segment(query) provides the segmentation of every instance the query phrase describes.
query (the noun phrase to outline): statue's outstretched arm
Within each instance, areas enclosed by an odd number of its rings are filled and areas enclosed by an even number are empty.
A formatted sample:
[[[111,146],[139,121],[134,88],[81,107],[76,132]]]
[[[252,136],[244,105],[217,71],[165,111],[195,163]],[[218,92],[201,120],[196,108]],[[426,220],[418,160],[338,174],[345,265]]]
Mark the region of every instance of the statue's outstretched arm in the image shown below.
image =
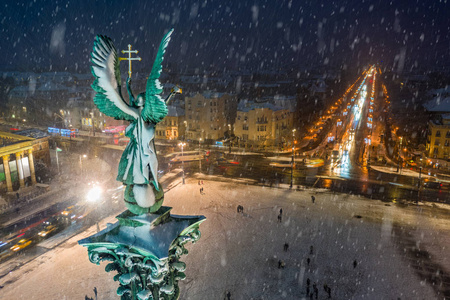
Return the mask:
[[[129,97],[130,105],[132,105],[135,101],[135,99],[132,92],[131,87],[131,79],[132,78],[128,77],[127,78],[126,84]]]

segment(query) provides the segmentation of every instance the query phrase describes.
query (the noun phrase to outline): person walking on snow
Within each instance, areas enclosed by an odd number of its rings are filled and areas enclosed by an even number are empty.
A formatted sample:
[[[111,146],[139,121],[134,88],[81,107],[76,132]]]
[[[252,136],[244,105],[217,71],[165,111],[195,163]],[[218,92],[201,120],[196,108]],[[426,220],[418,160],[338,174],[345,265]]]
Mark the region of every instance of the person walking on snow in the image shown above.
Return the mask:
[[[318,289],[316,283],[314,283],[313,286],[314,293],[315,295],[315,299],[318,299]]]

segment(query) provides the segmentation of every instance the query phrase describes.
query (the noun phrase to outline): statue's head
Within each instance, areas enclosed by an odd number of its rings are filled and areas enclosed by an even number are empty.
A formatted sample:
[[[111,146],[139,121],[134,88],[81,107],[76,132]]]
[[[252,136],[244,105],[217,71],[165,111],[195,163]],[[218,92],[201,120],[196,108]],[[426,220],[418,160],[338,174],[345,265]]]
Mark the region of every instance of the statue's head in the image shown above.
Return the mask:
[[[135,106],[140,107],[144,106],[145,102],[145,94],[142,93],[138,95],[135,100]]]

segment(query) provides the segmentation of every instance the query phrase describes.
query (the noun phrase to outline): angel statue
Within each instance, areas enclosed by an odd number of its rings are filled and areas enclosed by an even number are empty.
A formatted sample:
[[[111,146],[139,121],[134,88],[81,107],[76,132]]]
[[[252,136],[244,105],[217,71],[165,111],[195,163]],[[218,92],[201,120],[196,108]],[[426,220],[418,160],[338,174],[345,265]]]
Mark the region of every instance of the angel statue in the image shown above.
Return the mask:
[[[168,111],[166,104],[174,94],[181,93],[181,89],[175,87],[164,101],[160,96],[163,88],[159,80],[162,68],[163,57],[173,31],[173,28],[164,37],[159,47],[158,52],[146,85],[146,91],[134,97],[130,87],[131,83],[130,72],[126,82],[129,99],[129,104],[123,99],[121,91],[121,81],[118,55],[115,47],[109,37],[98,35],[95,40],[93,50],[91,54],[91,71],[95,78],[92,87],[96,92],[94,102],[102,113],[118,120],[126,120],[131,123],[126,129],[125,135],[131,139],[123,153],[119,164],[117,180],[122,182],[126,186],[124,198],[127,208],[134,214],[152,213],[158,210],[162,205],[164,194],[157,177],[158,164],[154,142],[155,134],[155,126],[167,115]]]

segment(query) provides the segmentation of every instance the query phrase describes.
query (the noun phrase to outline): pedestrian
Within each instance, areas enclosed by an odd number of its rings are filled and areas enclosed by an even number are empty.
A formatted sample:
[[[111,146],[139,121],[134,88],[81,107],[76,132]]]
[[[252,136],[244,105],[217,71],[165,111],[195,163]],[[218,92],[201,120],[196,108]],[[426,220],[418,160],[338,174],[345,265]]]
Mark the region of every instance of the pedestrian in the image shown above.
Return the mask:
[[[313,255],[313,249],[314,249],[312,245],[310,247],[310,255]]]
[[[307,260],[307,264],[309,267],[310,263],[310,258],[308,256]]]
[[[312,195],[311,198],[313,205],[315,202],[315,196]]]
[[[324,284],[324,289],[327,294],[328,294],[328,298],[331,298],[331,288],[326,285],[328,284]]]
[[[95,299],[96,300],[97,300],[97,289],[95,286],[93,290],[94,291]]]
[[[231,293],[228,291],[226,294],[227,300],[230,300],[231,298]]]
[[[326,284],[324,284],[324,289],[327,294],[328,294],[328,298],[331,298],[331,288]]]
[[[310,280],[308,277],[306,282],[307,286],[307,292],[306,293],[308,297],[310,294]]]
[[[279,215],[278,216],[278,222],[282,223],[280,222],[282,222],[282,218],[281,214]]]
[[[357,260],[354,260],[353,265],[354,268],[356,268],[357,264]]]
[[[281,268],[282,263],[280,259],[278,262],[278,269],[282,269]]]
[[[315,299],[318,299],[318,289],[316,283],[314,283],[313,286],[313,290],[315,295]]]
[[[280,208],[280,214],[281,216],[283,211],[282,208]]]
[[[18,192],[16,194],[17,200],[19,200],[20,196]]]
[[[287,252],[289,247],[289,245],[290,244],[286,243],[284,245],[284,251]]]
[[[203,179],[201,182],[201,185],[203,185]]]

